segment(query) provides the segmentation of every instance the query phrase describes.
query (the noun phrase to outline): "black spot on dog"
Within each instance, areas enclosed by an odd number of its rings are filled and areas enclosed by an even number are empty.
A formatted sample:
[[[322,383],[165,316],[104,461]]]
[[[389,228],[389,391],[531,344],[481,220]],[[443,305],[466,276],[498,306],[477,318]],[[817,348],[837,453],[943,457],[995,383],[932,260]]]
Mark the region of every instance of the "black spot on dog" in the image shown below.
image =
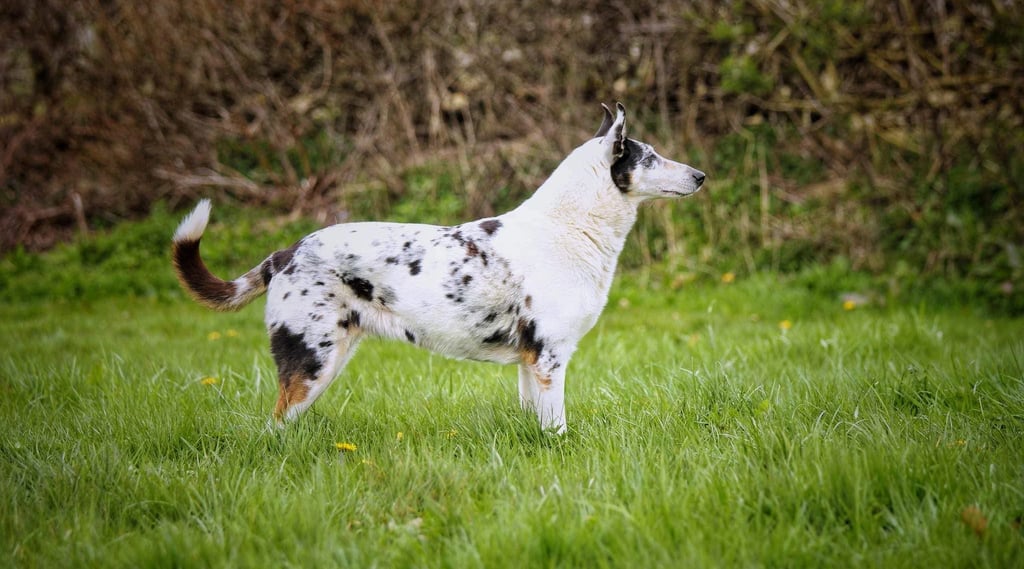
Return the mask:
[[[285,292],[282,298],[284,300],[285,300],[290,296],[291,292],[289,291],[287,292]]]
[[[300,375],[313,380],[323,366],[316,356],[315,351],[306,345],[304,336],[300,333],[294,333],[282,324],[271,332],[271,349],[281,377],[289,380],[295,376]]]
[[[300,294],[302,295],[300,296],[306,296],[308,293],[308,289],[303,289]]]
[[[483,266],[488,266],[488,257],[486,252],[481,252],[480,256],[482,261]]]
[[[406,241],[403,245],[403,249],[408,249],[411,247],[412,243],[411,241]]]
[[[370,282],[365,279],[345,274],[341,278],[342,282],[351,288],[357,297],[366,301],[371,301],[373,298],[374,287]]]
[[[392,256],[385,258],[385,263],[388,264],[398,264],[398,261],[399,262],[397,258],[393,256]]]
[[[497,313],[493,312],[491,312],[487,314],[483,320],[483,323],[488,324],[493,322],[497,317]]]
[[[413,261],[408,264],[410,275],[414,276],[420,273],[421,269],[421,261],[418,259]]]
[[[468,274],[463,276],[462,280],[462,284],[464,285],[468,285],[473,279],[474,278],[470,275]]]
[[[504,343],[508,341],[509,335],[507,331],[501,330],[499,329],[487,337],[482,340],[483,343],[488,344],[493,344]]]
[[[379,287],[379,293],[377,297],[377,301],[383,306],[386,306],[391,304],[397,299],[397,295],[393,289],[389,287]]]
[[[277,251],[271,255],[261,266],[261,275],[264,285],[268,284],[275,274],[282,271],[289,275],[294,273],[296,267],[293,261],[294,254],[302,243],[302,239],[286,249]]]
[[[405,330],[405,336],[408,341],[412,343],[415,343],[415,336],[411,331],[407,330]]]
[[[322,281],[317,281],[313,283],[315,284],[313,285],[318,286],[324,286],[325,283]]]
[[[493,235],[502,225],[501,221],[495,219],[483,220],[479,225],[482,230],[488,235]]]
[[[360,313],[353,311],[343,318],[338,320],[338,327],[346,330],[352,327],[358,327],[360,324]]]
[[[333,341],[323,341],[318,344],[318,346],[322,348],[326,348],[329,347],[333,345]]]
[[[477,246],[473,240],[466,240],[466,249],[468,257],[474,257],[479,256],[480,252]]]

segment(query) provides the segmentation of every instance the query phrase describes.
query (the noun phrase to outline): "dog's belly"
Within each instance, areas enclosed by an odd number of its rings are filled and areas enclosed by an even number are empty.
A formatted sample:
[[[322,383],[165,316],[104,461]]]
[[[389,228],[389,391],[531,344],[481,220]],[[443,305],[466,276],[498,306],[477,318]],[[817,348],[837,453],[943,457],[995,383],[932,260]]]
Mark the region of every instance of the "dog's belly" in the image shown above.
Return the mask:
[[[374,336],[405,341],[439,354],[458,359],[466,359],[506,364],[519,362],[522,356],[511,338],[500,330],[513,325],[504,324],[507,319],[493,319],[487,327],[473,326],[465,314],[449,311],[436,311],[426,310],[417,314],[401,313],[389,310],[369,309],[364,311],[361,326],[364,332]]]

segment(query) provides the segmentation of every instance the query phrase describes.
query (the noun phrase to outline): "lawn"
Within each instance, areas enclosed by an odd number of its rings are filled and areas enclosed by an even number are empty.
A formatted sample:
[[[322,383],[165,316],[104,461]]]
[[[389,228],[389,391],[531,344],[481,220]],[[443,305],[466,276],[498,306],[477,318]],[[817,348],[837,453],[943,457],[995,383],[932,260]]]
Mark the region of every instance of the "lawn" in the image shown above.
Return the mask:
[[[1024,323],[968,307],[884,302],[845,306],[835,294],[813,291],[797,279],[764,275],[722,282],[670,287],[639,272],[620,276],[605,313],[570,363],[567,385],[568,435],[545,435],[518,405],[515,368],[447,360],[402,344],[367,340],[343,375],[301,420],[282,432],[266,429],[277,390],[258,303],[236,314],[213,314],[176,295],[115,296],[78,302],[30,300],[0,304],[0,416],[5,427],[0,435],[0,566],[330,566],[523,567],[552,566],[1021,567],[1024,562]]]

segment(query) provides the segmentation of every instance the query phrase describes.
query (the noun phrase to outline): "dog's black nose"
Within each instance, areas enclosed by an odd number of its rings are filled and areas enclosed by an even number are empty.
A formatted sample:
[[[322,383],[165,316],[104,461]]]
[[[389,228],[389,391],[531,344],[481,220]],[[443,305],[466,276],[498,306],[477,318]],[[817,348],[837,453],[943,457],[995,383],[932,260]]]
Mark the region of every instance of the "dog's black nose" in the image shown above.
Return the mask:
[[[692,175],[695,181],[695,182],[698,187],[702,185],[705,179],[705,174],[702,172],[697,172]]]

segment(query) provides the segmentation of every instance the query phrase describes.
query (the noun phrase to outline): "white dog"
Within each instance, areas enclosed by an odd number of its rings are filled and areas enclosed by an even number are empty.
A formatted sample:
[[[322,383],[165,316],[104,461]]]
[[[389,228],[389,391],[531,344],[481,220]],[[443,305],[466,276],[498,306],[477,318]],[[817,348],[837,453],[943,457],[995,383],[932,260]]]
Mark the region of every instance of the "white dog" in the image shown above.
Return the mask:
[[[531,198],[509,213],[452,227],[376,222],[338,224],[312,233],[287,249],[280,250],[234,281],[224,281],[211,274],[200,258],[199,243],[209,219],[210,202],[204,199],[177,229],[173,241],[173,262],[182,285],[198,301],[217,310],[238,310],[265,291],[268,295],[265,318],[281,387],[274,413],[278,425],[297,416],[319,397],[344,367],[362,337],[366,334],[405,341],[450,357],[519,364],[520,405],[536,412],[542,428],[565,432],[564,386],[567,365],[581,338],[593,327],[606,303],[617,260],[641,202],[653,198],[686,196],[699,190],[706,175],[687,165],[662,158],[649,145],[625,137],[625,108],[619,103],[614,121],[607,106],[603,123],[596,136],[573,151]]]

